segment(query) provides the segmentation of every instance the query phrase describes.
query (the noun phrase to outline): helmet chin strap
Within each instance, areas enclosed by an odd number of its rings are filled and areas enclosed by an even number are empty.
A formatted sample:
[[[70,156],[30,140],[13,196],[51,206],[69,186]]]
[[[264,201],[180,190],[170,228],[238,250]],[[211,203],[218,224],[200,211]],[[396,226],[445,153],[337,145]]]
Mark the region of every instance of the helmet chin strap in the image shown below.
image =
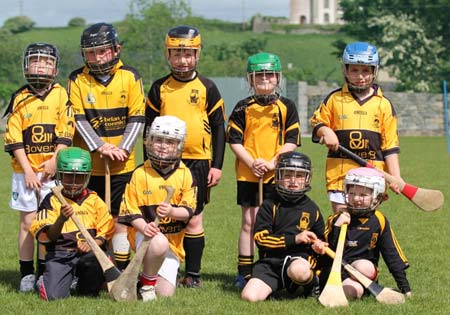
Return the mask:
[[[181,72],[173,70],[172,73],[175,77],[175,78],[180,80],[182,81],[186,81],[190,80],[194,78],[196,74],[196,71],[194,70],[187,71],[185,72]]]
[[[262,94],[254,95],[254,98],[257,103],[261,105],[269,105],[274,103],[278,100],[279,96],[277,93],[273,93],[275,94]]]
[[[350,83],[346,76],[345,77],[345,78],[348,88],[349,91],[358,94],[364,94],[369,92],[371,87],[374,82],[374,80],[369,84],[362,86],[358,86]]]

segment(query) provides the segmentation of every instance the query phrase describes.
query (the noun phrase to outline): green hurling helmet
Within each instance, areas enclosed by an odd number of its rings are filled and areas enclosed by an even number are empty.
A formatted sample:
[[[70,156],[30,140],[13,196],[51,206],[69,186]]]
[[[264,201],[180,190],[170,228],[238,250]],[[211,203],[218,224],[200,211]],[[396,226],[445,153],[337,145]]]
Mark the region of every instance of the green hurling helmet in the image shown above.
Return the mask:
[[[78,147],[69,147],[59,151],[57,155],[57,169],[56,176],[58,183],[63,185],[63,189],[62,191],[64,195],[73,198],[81,194],[88,184],[90,178],[92,165],[90,153]]]
[[[277,72],[281,72],[281,64],[280,60],[278,56],[274,54],[263,52],[256,54],[249,57],[247,63],[247,73],[253,72],[272,71]]]
[[[282,89],[281,86],[282,77],[281,70],[281,63],[279,57],[273,53],[262,52],[249,57],[247,63],[247,79],[250,87],[250,91],[253,91],[254,98],[258,104],[265,105],[272,104],[278,99]],[[266,82],[266,86],[257,83],[257,81],[261,81],[261,77]],[[276,76],[276,83],[269,81]]]

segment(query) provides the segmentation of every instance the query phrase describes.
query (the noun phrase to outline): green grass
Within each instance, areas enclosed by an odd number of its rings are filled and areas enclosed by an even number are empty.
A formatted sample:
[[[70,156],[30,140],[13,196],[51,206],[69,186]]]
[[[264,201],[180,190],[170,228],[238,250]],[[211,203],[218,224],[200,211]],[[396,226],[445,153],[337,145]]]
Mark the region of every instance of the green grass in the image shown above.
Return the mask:
[[[450,296],[449,292],[450,276],[449,268],[450,244],[448,237],[450,214],[447,201],[442,209],[434,213],[422,212],[404,197],[390,194],[390,200],[381,206],[381,210],[388,216],[398,239],[409,260],[411,266],[407,272],[414,296],[401,306],[380,305],[374,298],[367,298],[361,301],[350,301],[350,307],[342,309],[326,309],[313,299],[270,301],[254,304],[240,301],[238,291],[231,285],[236,272],[237,240],[240,224],[240,210],[235,203],[235,183],[232,153],[227,150],[223,178],[219,186],[212,191],[212,203],[207,206],[205,214],[206,246],[202,269],[205,289],[199,290],[178,289],[175,297],[168,299],[160,299],[150,304],[137,303],[123,304],[114,302],[105,295],[97,299],[74,297],[66,300],[47,303],[42,301],[34,294],[19,294],[17,290],[19,278],[16,240],[18,219],[17,213],[8,209],[10,190],[10,175],[9,156],[3,153],[0,169],[3,179],[0,188],[1,217],[0,224],[0,238],[2,242],[0,254],[0,301],[4,314],[141,314],[145,313],[160,314],[293,314],[348,314],[395,315],[450,314]],[[450,196],[450,188],[448,178],[450,174],[450,160],[444,137],[402,137],[401,142],[402,151],[400,158],[403,178],[410,183],[425,188],[442,190],[446,197]],[[313,189],[309,194],[320,206],[326,218],[330,211],[324,188],[324,168],[325,148],[311,143],[310,138],[304,138],[301,151],[311,157],[314,166]],[[384,264],[379,282],[384,286],[395,287],[395,283]]]

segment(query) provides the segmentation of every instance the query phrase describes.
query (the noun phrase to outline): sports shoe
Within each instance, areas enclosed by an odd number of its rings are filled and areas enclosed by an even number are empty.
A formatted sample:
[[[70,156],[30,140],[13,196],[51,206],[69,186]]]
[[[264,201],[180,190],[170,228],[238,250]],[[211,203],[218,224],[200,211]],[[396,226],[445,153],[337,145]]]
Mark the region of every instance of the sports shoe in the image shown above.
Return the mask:
[[[139,290],[141,296],[144,303],[145,302],[146,302],[158,299],[157,298],[156,291],[156,287],[152,285],[143,285]]]
[[[244,288],[248,281],[245,277],[239,274],[238,274],[234,282],[234,286],[240,289],[241,291]]]
[[[40,292],[40,287],[42,286],[43,282],[43,275],[40,275],[38,279],[35,284],[35,290],[38,292]]]
[[[200,278],[188,276],[187,276],[183,279],[182,284],[183,286],[187,288],[192,288],[197,289],[202,287],[202,282],[200,279]]]
[[[78,284],[78,279],[80,279],[76,276],[73,277],[70,287],[70,290],[72,293],[76,291]]]
[[[34,274],[30,274],[25,276],[21,279],[19,291],[22,292],[29,292],[34,291],[35,287],[36,278]]]
[[[316,298],[320,296],[320,288],[319,279],[317,275],[314,275],[313,280],[308,284],[304,286],[303,297],[307,298],[308,297],[312,297]]]

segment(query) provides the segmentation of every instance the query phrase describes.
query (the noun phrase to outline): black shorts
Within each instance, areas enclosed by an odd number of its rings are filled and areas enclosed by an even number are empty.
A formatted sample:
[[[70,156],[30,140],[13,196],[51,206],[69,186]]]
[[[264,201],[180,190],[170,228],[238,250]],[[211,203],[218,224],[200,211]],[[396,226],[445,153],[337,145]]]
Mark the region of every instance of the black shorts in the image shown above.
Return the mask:
[[[244,207],[255,207],[259,206],[259,190],[258,183],[239,181],[237,183],[237,204]],[[272,198],[275,191],[275,185],[271,183],[263,185],[263,199]]]
[[[126,185],[131,178],[132,172],[128,172],[130,173],[126,173],[115,175],[111,175],[111,181],[110,185],[111,193],[111,207],[110,211],[113,216],[117,216],[119,214],[120,206],[125,189]],[[91,176],[88,186],[88,188],[94,191],[105,201],[105,176]]]
[[[208,176],[210,168],[210,164],[209,160],[201,160],[183,159],[183,163],[189,168],[191,172],[193,177],[194,183],[197,187],[197,204],[196,209],[194,215],[201,214],[204,208],[204,205],[209,203],[210,195],[210,189],[208,186]]]
[[[252,278],[256,278],[259,279],[268,285],[272,290],[274,292],[284,289],[289,289],[293,286],[293,282],[287,275],[287,270],[291,263],[298,258],[301,257],[307,260],[309,255],[305,253],[295,257],[287,256],[283,258],[277,258],[273,257],[260,259],[255,264],[252,271]]]

